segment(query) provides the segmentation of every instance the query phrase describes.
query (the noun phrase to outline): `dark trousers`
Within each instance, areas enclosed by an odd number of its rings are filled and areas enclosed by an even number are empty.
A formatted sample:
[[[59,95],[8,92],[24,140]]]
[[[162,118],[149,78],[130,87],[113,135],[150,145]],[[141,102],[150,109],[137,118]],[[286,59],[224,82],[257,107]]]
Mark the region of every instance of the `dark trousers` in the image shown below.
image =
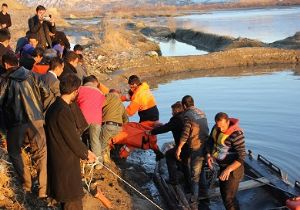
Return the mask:
[[[31,191],[32,183],[30,170],[31,162],[27,155],[23,150],[25,146],[29,145],[32,159],[35,164],[37,168],[39,185],[39,197],[46,197],[47,185],[47,153],[46,140],[45,133],[43,125],[43,121],[34,121],[36,122],[28,123],[8,128],[7,139],[7,143],[8,153],[10,158],[17,173],[23,182],[23,187],[25,191]]]
[[[174,147],[166,152],[165,156],[166,158],[167,168],[168,166],[169,179],[170,181],[177,182],[177,170],[178,166],[184,174],[185,182],[186,186],[190,186],[191,178],[190,170],[188,164],[188,154],[186,154],[183,150],[180,156],[181,157],[181,161],[178,161],[175,156],[176,154],[176,147]]]
[[[226,209],[227,210],[240,210],[238,202],[236,198],[236,194],[238,190],[239,184],[244,175],[244,167],[242,164],[241,166],[231,173],[228,180],[224,181],[219,181],[220,189],[220,191],[224,205]],[[225,170],[226,169],[222,167],[220,168],[220,172],[221,174],[223,170]]]
[[[83,206],[82,199],[80,198],[70,201],[66,202],[62,202],[61,205],[61,206],[63,210],[83,210]]]

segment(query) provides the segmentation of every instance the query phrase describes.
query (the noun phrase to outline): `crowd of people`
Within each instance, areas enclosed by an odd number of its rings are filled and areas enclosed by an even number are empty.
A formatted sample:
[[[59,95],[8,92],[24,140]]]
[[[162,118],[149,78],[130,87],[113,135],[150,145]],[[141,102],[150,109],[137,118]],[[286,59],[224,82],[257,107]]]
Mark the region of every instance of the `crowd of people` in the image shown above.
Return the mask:
[[[97,162],[96,169],[101,170],[103,166],[111,164],[110,151],[113,145],[131,137],[141,142],[141,149],[148,143],[147,149],[151,149],[155,152],[157,161],[166,156],[169,175],[169,184],[178,185],[178,167],[182,169],[185,179],[185,184],[191,195],[191,206],[197,210],[199,191],[201,192],[201,172],[206,160],[209,167],[213,167],[213,161],[217,162],[222,170],[219,177],[221,193],[226,209],[238,209],[238,203],[236,197],[239,182],[243,176],[243,161],[245,157],[245,147],[242,129],[238,125],[238,119],[229,118],[227,114],[220,112],[215,117],[215,124],[210,134],[205,113],[199,109],[195,107],[193,98],[187,95],[171,106],[173,115],[169,122],[165,124],[159,123],[159,111],[154,97],[148,84],[135,75],[130,76],[128,80],[129,89],[128,93],[123,95],[117,89],[109,89],[98,81],[97,77],[88,74],[83,61],[83,47],[77,44],[71,51],[69,42],[64,33],[56,30],[54,18],[50,15],[46,15],[46,7],[39,5],[36,9],[36,14],[28,20],[28,31],[25,36],[19,39],[15,51],[10,48],[11,35],[9,31],[11,24],[10,16],[7,12],[8,5],[4,3],[0,15],[0,102],[1,138],[7,140],[7,150],[11,161],[23,184],[23,188],[26,194],[31,194],[33,186],[30,168],[33,163],[26,158],[29,153],[37,170],[38,188],[38,198],[43,199],[50,197],[61,203],[63,209],[82,209],[83,188],[81,178],[80,160],[85,160],[90,163]],[[175,147],[167,151],[165,156],[159,149],[155,135],[172,131],[175,142]],[[138,113],[140,121],[134,124],[129,122],[128,117]],[[137,129],[142,130],[142,134],[133,137]],[[122,101],[130,101],[129,105],[125,107]]]

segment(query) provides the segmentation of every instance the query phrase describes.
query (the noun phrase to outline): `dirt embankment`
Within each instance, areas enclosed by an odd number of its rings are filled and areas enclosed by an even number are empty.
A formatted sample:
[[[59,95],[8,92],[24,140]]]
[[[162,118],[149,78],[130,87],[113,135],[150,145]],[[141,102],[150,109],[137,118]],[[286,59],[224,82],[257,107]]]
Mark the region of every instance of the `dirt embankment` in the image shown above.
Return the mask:
[[[296,33],[295,35],[282,40],[277,41],[269,44],[259,41],[246,38],[234,38],[229,36],[225,36],[186,29],[176,29],[174,33],[170,28],[164,27],[146,27],[140,30],[145,36],[149,36],[154,37],[160,39],[175,39],[181,42],[195,46],[198,49],[204,50],[210,52],[215,52],[223,50],[227,50],[236,48],[253,47],[271,47],[287,49],[300,49],[300,32]]]
[[[299,51],[300,47],[300,32],[297,32],[294,36],[288,37],[285,39],[274,42],[270,44],[270,46],[279,48],[290,49],[298,49]]]
[[[191,30],[177,29],[173,33],[171,29],[164,27],[139,27],[132,22],[122,25],[123,29],[119,31],[119,36],[122,37],[129,34],[137,40],[141,40],[146,47],[150,42],[143,39],[143,35],[157,37],[164,39],[176,38],[177,40],[182,41],[208,51],[213,52],[206,55],[197,56],[165,57],[161,56],[155,57],[150,57],[145,55],[145,51],[138,50],[138,46],[132,41],[130,48],[116,48],[110,57],[109,63],[105,55],[101,58],[103,62],[99,62],[100,68],[96,71],[91,71],[91,73],[95,73],[102,77],[104,82],[111,87],[115,84],[119,85],[125,83],[127,77],[132,74],[142,75],[145,77],[160,77],[164,75],[172,74],[182,72],[200,71],[207,72],[214,69],[244,68],[245,67],[252,68],[258,66],[286,64],[291,64],[295,65],[299,63],[300,59],[300,51],[296,50],[283,49],[279,48],[274,48],[267,44],[258,41],[245,38],[235,38],[200,32],[196,32]],[[108,67],[105,63],[116,64],[115,69],[111,69],[111,73],[106,71]],[[154,50],[159,52],[159,50],[148,46],[147,50]],[[281,47],[286,46],[286,43],[282,43]],[[104,74],[99,74],[99,69]],[[130,49],[136,49],[132,53]],[[101,40],[105,43],[105,39]],[[300,45],[295,42],[294,44]],[[139,52],[134,54],[134,52]]]

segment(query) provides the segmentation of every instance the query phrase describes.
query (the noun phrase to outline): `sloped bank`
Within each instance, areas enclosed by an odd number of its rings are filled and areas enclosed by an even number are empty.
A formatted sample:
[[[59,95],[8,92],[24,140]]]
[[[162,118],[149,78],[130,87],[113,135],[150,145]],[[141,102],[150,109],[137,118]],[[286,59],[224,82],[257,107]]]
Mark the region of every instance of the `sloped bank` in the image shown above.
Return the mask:
[[[199,31],[196,31],[188,29],[176,29],[174,33],[168,27],[146,27],[140,30],[141,33],[147,36],[155,37],[159,39],[175,39],[178,41],[195,46],[198,49],[204,50],[210,52],[214,52],[228,49],[246,47],[267,47],[268,45],[262,42],[245,38],[235,38],[228,36],[222,36],[215,34],[207,33]]]
[[[294,33],[296,34],[290,37],[286,37],[288,38],[281,40],[271,43],[270,46],[279,48],[290,49],[300,49],[300,32],[296,32],[298,33]]]
[[[298,64],[300,60],[300,51],[294,50],[288,50],[272,48],[252,47],[247,48],[240,48],[224,51],[212,53],[207,55],[195,56],[169,57],[163,57],[151,58],[146,56],[129,63],[123,63],[122,67],[123,71],[117,75],[124,77],[127,77],[131,74],[135,74],[160,77],[164,75],[182,72],[201,71],[206,71],[216,69],[242,67],[251,67],[263,65]]]

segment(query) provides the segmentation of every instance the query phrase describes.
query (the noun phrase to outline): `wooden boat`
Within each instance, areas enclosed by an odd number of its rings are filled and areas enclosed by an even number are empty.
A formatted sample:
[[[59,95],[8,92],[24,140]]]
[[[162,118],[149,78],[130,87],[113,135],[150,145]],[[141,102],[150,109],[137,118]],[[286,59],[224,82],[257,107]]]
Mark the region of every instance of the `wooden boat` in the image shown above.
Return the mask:
[[[286,209],[286,200],[295,197],[300,196],[300,184],[297,180],[293,186],[288,180],[287,175],[282,170],[264,157],[259,155],[255,158],[250,150],[245,160],[245,175],[239,186],[239,190],[237,196],[241,210],[257,210]],[[157,162],[154,175],[154,180],[168,207],[173,210],[177,209],[180,210],[186,210],[190,209],[189,202],[189,194],[186,194],[184,190],[183,184],[173,185],[167,183],[168,177],[168,173],[165,158]],[[199,209],[204,209],[221,210],[225,209],[222,201],[217,183],[217,172],[212,173],[211,170],[206,167],[204,168],[206,180],[207,179],[208,192],[207,196],[199,194]],[[172,147],[172,143],[165,143],[162,148],[162,151],[166,151]]]

